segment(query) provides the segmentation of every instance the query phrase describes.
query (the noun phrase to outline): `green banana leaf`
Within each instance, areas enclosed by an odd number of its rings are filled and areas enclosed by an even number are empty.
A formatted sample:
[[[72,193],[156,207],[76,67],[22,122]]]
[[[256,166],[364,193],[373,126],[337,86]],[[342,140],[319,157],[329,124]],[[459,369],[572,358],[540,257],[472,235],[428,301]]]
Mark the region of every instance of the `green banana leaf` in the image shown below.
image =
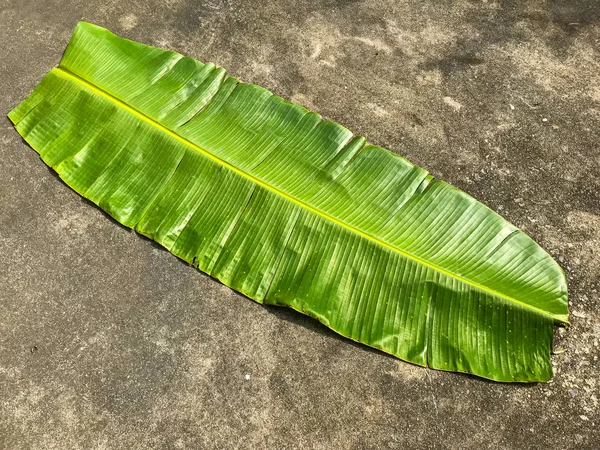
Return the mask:
[[[497,381],[547,381],[552,375],[550,356],[554,323],[567,321],[567,288],[564,274],[556,262],[525,234],[477,201],[387,150],[366,143],[365,139],[256,85],[243,83],[213,64],[119,38],[107,30],[88,23],[78,24],[59,66],[48,73],[32,94],[8,115],[18,131],[69,186],[104,209],[118,221],[151,238],[182,259],[259,303],[287,306],[315,318],[342,335],[419,365],[450,371],[466,372]]]

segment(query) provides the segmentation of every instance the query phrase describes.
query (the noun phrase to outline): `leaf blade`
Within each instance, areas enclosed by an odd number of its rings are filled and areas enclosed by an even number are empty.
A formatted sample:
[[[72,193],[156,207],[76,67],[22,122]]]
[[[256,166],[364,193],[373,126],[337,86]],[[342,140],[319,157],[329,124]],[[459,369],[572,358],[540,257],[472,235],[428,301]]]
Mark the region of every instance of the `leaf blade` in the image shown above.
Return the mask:
[[[341,126],[283,100],[260,87],[243,84],[211,65],[118,38],[106,30],[83,23],[76,30],[59,68],[53,70],[35,92],[9,116],[21,133],[70,186],[97,203],[123,223],[154,238],[178,256],[259,302],[283,304],[318,318],[342,334],[416,363],[446,370],[464,371],[503,381],[548,379],[551,374],[549,355],[552,321],[567,321],[566,286],[561,269],[531,239],[467,195],[440,181],[431,179],[427,172],[380,148],[368,145]],[[44,129],[55,107],[68,112],[84,122],[79,141],[74,126],[55,120],[61,129]],[[97,123],[103,118],[132,139],[144,129],[148,138],[141,142],[123,140]],[[545,330],[528,348],[508,332],[524,337],[539,326]],[[500,313],[480,314],[479,308],[494,304]],[[500,327],[487,340],[485,329],[490,321]],[[191,184],[185,181],[197,167],[203,174]],[[53,92],[59,78],[70,85]],[[123,115],[126,126],[110,123]],[[60,143],[47,146],[48,135]],[[95,153],[104,164],[93,165]],[[336,263],[324,266],[328,258]]]

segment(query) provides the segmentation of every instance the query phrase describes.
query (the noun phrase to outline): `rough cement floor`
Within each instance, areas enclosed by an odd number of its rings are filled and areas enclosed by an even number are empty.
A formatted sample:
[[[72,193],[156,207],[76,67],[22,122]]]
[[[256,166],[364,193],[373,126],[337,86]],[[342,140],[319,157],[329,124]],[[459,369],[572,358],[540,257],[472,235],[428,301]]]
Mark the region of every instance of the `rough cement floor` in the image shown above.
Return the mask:
[[[388,0],[359,1],[155,0],[0,0],[0,116],[16,106],[58,61],[77,20],[93,21],[129,38],[220,64],[245,81],[257,83],[339,122],[355,132],[406,157],[466,191],[519,226],[556,257],[568,275],[573,326],[556,331],[555,377],[550,383],[534,385],[498,384],[467,376],[422,369],[344,340],[314,321],[287,310],[263,307],[237,294],[111,220],[61,182],[20,138],[6,118],[0,121],[0,449],[288,448],[347,449],[389,448],[432,449],[600,449],[600,296],[600,6],[596,0]]]

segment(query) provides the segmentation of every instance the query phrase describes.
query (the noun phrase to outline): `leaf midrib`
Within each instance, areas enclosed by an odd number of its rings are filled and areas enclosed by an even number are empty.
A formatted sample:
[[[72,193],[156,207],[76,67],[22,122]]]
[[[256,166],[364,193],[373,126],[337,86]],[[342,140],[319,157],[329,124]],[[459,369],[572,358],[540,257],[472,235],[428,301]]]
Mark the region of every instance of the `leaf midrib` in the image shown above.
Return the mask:
[[[108,100],[175,139],[199,152],[208,158],[240,175],[262,187],[317,215],[383,247],[398,253],[416,262],[473,287],[503,299],[511,303],[517,304],[538,314],[552,318],[561,322],[568,323],[562,316],[550,313],[485,286],[442,268],[419,257],[387,243],[344,222],[302,201],[295,198],[249,173],[233,165],[207,150],[202,148],[178,134],[104,90],[96,86],[80,76],[59,65],[54,71],[67,78],[83,86]]]

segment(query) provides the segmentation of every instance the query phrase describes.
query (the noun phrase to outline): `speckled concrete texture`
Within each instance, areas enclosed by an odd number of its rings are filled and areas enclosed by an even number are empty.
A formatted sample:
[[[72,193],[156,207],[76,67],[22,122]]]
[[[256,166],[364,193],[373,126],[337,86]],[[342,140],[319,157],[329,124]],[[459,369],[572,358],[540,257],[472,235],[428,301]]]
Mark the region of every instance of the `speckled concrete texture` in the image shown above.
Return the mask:
[[[144,0],[0,0],[0,115],[15,107],[59,60],[77,20],[92,21],[129,38],[222,65],[241,80],[257,83],[328,117],[405,157],[484,202],[530,235],[556,257],[568,275],[572,327],[556,331],[555,377],[550,383],[533,385],[498,384],[467,376],[422,369],[344,340],[314,321],[293,312],[260,306],[186,265],[151,242],[122,227],[64,185],[20,138],[6,118],[0,122],[0,449],[225,449],[230,448],[385,449],[600,449],[600,124],[600,4],[595,0],[376,0],[370,1]]]

